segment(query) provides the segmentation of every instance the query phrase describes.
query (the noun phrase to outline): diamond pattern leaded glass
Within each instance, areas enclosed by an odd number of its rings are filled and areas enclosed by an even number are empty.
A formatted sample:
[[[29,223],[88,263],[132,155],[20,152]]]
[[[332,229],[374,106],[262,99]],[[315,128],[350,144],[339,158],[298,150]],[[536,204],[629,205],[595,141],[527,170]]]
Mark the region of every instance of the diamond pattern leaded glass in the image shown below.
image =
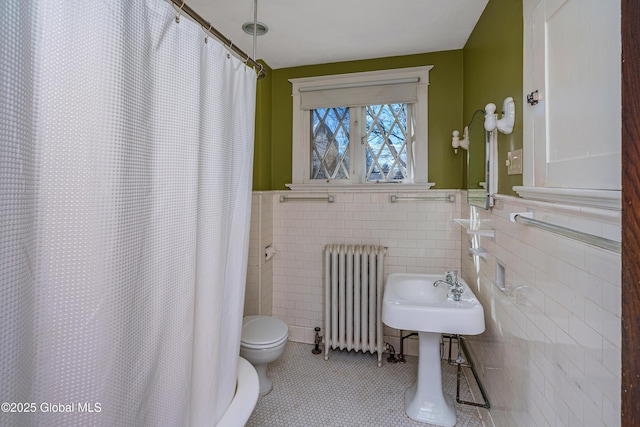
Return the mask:
[[[349,107],[337,107],[316,109],[311,111],[311,144],[312,158],[311,179],[349,179],[349,129],[350,111]]]
[[[407,162],[407,104],[385,104],[367,106],[365,114],[366,118],[366,125],[364,142],[366,146],[366,181],[396,181],[408,179]]]

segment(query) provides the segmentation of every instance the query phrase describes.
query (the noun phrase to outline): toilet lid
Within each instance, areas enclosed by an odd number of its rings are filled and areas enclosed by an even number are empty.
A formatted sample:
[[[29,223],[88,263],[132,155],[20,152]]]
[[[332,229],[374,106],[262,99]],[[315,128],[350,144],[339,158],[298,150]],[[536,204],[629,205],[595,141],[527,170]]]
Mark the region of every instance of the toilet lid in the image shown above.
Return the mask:
[[[243,319],[243,323],[241,339],[241,343],[253,346],[267,346],[270,344],[279,343],[288,337],[288,327],[286,323],[279,319],[268,316],[248,316]]]

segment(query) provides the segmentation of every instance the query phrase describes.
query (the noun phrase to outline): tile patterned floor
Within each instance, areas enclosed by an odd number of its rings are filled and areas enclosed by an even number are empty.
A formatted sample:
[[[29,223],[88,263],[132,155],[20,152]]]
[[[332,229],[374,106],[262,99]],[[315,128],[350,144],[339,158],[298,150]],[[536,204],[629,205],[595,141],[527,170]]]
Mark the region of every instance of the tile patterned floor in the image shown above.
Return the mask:
[[[430,425],[412,420],[404,414],[404,392],[414,382],[417,371],[417,357],[407,356],[406,364],[391,364],[384,362],[381,368],[377,368],[377,355],[340,351],[332,351],[327,362],[322,355],[311,354],[312,345],[289,342],[282,357],[268,366],[268,371],[274,382],[273,390],[267,395],[259,399],[255,409],[247,424],[250,427],[373,427],[378,426],[391,427],[408,426],[425,427]],[[476,408],[455,403],[458,418],[456,426],[479,427],[483,425]],[[443,366],[443,381],[445,392],[455,399],[456,367],[444,362]],[[461,390],[461,399],[473,400],[465,382]]]

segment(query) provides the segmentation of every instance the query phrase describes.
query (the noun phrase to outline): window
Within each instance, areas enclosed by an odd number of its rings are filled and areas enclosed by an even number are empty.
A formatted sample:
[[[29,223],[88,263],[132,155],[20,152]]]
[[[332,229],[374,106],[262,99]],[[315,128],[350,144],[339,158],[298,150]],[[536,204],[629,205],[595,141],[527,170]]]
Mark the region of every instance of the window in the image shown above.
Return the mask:
[[[424,188],[427,181],[427,96],[429,67],[414,68],[338,75],[314,78],[292,79],[294,104],[293,131],[293,182],[289,188],[299,187],[341,185],[361,185],[394,182],[406,184],[419,184]]]
[[[410,182],[412,175],[412,143],[413,139],[412,126],[412,104],[396,103],[351,108],[347,107],[320,108],[311,110],[310,140],[311,148],[311,180],[351,180],[351,169],[359,169],[350,167],[350,134],[351,124],[350,117],[353,111],[359,118],[355,123],[362,123],[366,127],[359,129],[365,157],[363,182],[382,182],[387,181]]]
[[[350,122],[350,107],[337,107],[335,108],[324,108],[311,110],[311,153],[312,160],[311,179],[350,179],[349,148]]]
[[[366,156],[365,169],[365,181],[407,181],[412,179],[412,160],[411,151],[413,136],[411,129],[412,117],[410,113],[412,109],[412,104],[398,103],[394,104],[374,105],[363,107],[366,126],[363,141]]]

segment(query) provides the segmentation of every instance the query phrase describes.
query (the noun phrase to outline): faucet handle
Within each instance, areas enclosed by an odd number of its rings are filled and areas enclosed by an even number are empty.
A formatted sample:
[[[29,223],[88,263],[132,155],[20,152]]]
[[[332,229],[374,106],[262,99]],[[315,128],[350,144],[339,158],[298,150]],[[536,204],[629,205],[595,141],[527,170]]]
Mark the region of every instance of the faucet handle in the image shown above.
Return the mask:
[[[453,271],[449,271],[445,272],[447,282],[453,284],[457,284],[458,282],[458,270],[451,270]]]

